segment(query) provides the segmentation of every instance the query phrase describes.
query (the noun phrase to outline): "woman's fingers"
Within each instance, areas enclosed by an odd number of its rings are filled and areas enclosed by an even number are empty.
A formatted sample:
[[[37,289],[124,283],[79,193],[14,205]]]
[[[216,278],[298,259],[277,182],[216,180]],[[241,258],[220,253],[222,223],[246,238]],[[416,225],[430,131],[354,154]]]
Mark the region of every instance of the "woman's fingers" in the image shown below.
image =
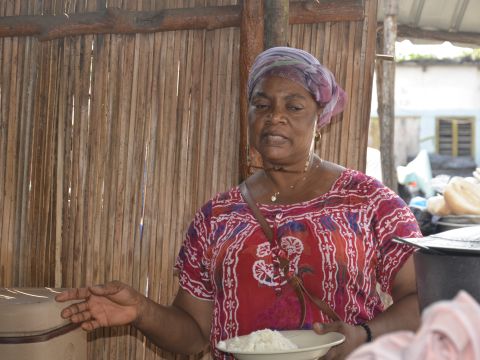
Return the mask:
[[[66,290],[62,292],[55,297],[56,301],[62,302],[72,300],[80,300],[87,299],[91,294],[103,296],[114,294],[121,290],[123,285],[120,281],[113,281],[103,285],[97,285],[86,288],[74,288]]]
[[[90,310],[87,302],[83,302],[81,303],[77,303],[72,305],[65,309],[61,313],[62,318],[68,318],[71,322],[76,323],[81,323],[81,327],[85,330],[90,331],[94,330],[102,326],[94,316]]]
[[[88,289],[92,294],[100,296],[106,296],[118,293],[123,288],[123,284],[121,282],[117,281],[113,281],[105,284],[97,285],[88,288]]]
[[[86,311],[88,311],[89,307],[87,302],[79,302],[81,303],[77,303],[73,304],[62,310],[61,315],[64,318],[70,318],[78,314],[80,314]]]
[[[117,281],[113,281],[102,285],[98,285],[86,288],[70,289],[56,296],[58,301],[76,300],[81,302],[72,303],[65,307],[61,312],[62,318],[68,319],[75,323],[81,323],[84,330],[92,330],[103,326],[122,325],[129,323],[135,319],[138,306],[138,300],[137,293],[131,288]]]
[[[324,334],[330,332],[337,332],[343,334],[345,337],[345,341],[342,343],[331,348],[327,353],[322,359],[329,360],[335,360],[344,359],[356,348],[364,342],[362,336],[366,335],[362,333],[363,329],[357,326],[350,325],[346,323],[339,321],[335,322],[323,324],[317,323],[316,322],[313,326],[314,331],[319,334]]]
[[[93,319],[93,317],[90,311],[83,311],[85,312],[77,313],[75,314],[70,317],[70,320],[75,323],[84,322]]]
[[[336,322],[322,324],[320,323],[314,323],[313,326],[314,331],[319,334],[325,334],[329,332],[338,332],[344,334],[346,337],[346,341],[348,341],[348,337],[345,326],[346,324],[340,321],[334,321]],[[344,359],[345,355],[344,356],[345,348],[345,342],[331,348],[327,353],[322,359],[331,360]]]
[[[90,292],[88,288],[73,288],[62,292],[60,294],[56,295],[55,300],[61,302],[72,300],[80,300],[88,298],[90,296]]]
[[[87,331],[91,331],[96,329],[102,326],[96,321],[98,320],[93,319],[94,320],[83,322],[81,325],[82,329],[83,329]]]
[[[314,323],[313,325],[313,329],[316,333],[320,334],[324,334],[330,332],[342,332],[341,330],[343,326],[343,322],[335,321],[337,322],[321,324],[322,323]]]

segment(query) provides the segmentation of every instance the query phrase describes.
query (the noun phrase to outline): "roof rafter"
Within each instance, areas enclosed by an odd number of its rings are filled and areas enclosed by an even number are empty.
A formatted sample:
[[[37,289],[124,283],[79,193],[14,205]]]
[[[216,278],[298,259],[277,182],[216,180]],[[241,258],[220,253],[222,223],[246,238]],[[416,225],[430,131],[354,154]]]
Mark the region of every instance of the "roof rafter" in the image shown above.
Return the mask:
[[[469,3],[469,0],[461,0],[457,2],[454,15],[452,18],[452,22],[450,26],[452,31],[458,31],[465,15],[465,13]]]
[[[404,38],[422,39],[442,41],[449,41],[453,43],[466,44],[476,46],[480,46],[480,33],[468,32],[458,32],[438,30],[431,30],[423,29],[406,25],[398,25],[397,32],[398,36]]]

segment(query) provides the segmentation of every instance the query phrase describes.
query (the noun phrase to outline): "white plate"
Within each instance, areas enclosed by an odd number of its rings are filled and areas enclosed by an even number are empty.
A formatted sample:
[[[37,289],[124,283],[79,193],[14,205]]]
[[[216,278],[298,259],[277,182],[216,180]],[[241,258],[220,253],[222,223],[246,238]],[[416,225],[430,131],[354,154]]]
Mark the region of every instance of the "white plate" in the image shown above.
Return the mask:
[[[345,339],[344,335],[336,332],[332,332],[321,335],[317,334],[312,330],[291,330],[289,331],[278,331],[284,336],[289,339],[299,347],[297,349],[289,350],[283,350],[275,352],[231,352],[237,360],[315,360],[326,354],[331,347],[342,343]],[[224,352],[229,352],[224,348],[217,345],[217,349]],[[228,342],[232,340],[230,339],[225,340],[225,345],[228,346]],[[246,337],[247,335],[238,337],[241,338]]]

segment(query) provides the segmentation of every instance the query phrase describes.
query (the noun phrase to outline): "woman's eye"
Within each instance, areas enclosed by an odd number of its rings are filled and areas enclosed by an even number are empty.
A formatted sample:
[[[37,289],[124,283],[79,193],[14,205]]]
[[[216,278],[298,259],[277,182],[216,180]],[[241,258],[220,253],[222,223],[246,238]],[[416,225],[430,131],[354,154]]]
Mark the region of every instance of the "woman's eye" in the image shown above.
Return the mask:
[[[255,109],[260,110],[266,109],[269,106],[265,104],[254,104]]]
[[[303,109],[303,107],[299,106],[292,105],[288,106],[288,109],[292,111],[299,111]]]

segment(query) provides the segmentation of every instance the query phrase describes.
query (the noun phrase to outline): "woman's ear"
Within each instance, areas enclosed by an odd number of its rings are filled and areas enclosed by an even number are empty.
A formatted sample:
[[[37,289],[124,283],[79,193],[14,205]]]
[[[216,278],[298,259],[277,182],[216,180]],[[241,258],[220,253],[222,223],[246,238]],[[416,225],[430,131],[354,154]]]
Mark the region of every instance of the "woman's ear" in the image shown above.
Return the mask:
[[[325,107],[321,106],[322,105],[317,104],[317,112],[318,118],[321,116]]]

